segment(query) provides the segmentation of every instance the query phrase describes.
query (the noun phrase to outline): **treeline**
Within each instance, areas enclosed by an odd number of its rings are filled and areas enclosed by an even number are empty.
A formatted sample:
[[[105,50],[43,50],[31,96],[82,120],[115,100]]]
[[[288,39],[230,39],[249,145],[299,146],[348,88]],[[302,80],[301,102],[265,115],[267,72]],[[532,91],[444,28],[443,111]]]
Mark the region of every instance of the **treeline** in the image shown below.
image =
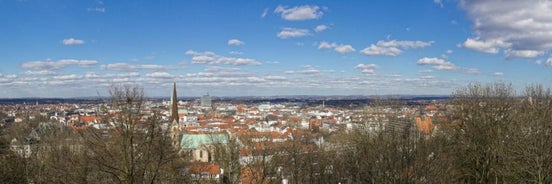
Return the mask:
[[[291,141],[280,147],[271,147],[233,138],[225,145],[214,145],[215,161],[225,170],[223,179],[216,182],[233,183],[282,183],[283,179],[290,183],[552,183],[552,114],[552,95],[550,89],[537,85],[527,86],[524,91],[517,91],[507,84],[497,83],[488,85],[473,84],[454,92],[450,105],[451,122],[443,122],[429,134],[420,133],[407,126],[402,129],[388,129],[376,132],[359,129],[325,136],[325,144],[317,144],[312,134],[293,133]],[[24,158],[9,150],[10,140],[15,132],[29,132],[29,128],[14,126],[2,129],[2,140],[0,144],[0,183],[175,183],[206,182],[192,179],[186,172],[185,168],[190,163],[173,149],[168,134],[154,124],[141,124],[139,115],[143,94],[136,88],[119,88],[112,91],[112,104],[123,110],[111,117],[114,122],[132,122],[128,124],[120,124],[106,137],[104,133],[91,131],[78,132],[61,129],[52,130],[49,137],[40,140],[41,148],[50,150]],[[392,100],[384,100],[380,105],[393,104]],[[252,155],[245,161],[242,155]]]
[[[109,122],[114,127],[110,129],[96,129],[90,128],[79,130],[74,130],[68,127],[35,122],[16,123],[8,127],[3,127],[0,143],[0,183],[158,183],[187,183],[187,179],[181,172],[185,168],[184,161],[178,157],[177,150],[173,146],[168,132],[161,128],[161,124],[157,123],[160,118],[156,116],[146,116],[142,113],[145,101],[142,89],[136,86],[113,86],[110,90],[110,99],[106,100],[106,105],[118,110],[101,117],[102,121]],[[102,110],[107,112],[107,108]]]

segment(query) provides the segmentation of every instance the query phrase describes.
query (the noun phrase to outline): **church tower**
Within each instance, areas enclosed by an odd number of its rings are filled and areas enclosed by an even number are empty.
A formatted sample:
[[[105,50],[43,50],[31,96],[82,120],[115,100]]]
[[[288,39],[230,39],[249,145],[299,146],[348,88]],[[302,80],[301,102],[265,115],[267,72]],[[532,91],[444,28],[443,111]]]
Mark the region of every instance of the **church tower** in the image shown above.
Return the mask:
[[[169,120],[170,126],[170,134],[174,148],[180,148],[180,135],[179,122],[178,107],[178,103],[176,87],[176,82],[174,82],[173,89],[173,93],[171,99],[171,111]]]
[[[173,123],[175,120],[177,124],[179,122],[178,109],[178,103],[176,87],[176,82],[174,82],[173,91],[173,93],[171,99],[171,111],[169,121],[171,123]]]

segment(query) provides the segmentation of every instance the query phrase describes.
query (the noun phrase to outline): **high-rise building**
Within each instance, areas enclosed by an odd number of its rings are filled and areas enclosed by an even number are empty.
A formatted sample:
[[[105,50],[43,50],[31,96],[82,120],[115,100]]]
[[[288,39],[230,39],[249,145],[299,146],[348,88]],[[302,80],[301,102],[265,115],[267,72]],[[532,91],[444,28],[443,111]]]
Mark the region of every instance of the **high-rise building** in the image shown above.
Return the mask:
[[[201,107],[211,107],[212,105],[212,101],[210,96],[208,95],[210,94],[205,94],[207,95],[203,95],[201,98]]]

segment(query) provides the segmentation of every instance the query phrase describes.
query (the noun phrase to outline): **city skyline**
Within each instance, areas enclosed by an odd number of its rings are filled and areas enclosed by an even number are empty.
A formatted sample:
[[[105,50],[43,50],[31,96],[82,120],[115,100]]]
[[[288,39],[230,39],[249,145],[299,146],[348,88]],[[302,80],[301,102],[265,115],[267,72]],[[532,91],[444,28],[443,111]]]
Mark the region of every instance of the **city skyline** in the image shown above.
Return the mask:
[[[200,96],[207,93],[217,96],[333,95],[377,95],[400,94],[425,95],[446,95],[473,82],[508,82],[518,89],[537,82],[548,87],[552,81],[552,13],[552,1],[532,0],[526,1],[470,0],[380,1],[339,2],[329,1],[298,1],[228,2],[182,1],[154,2],[126,1],[59,1],[3,0],[1,4],[0,57],[0,98],[43,97],[76,97],[105,96],[111,84],[137,84],[143,87],[147,96],[170,96],[174,81],[180,96]]]

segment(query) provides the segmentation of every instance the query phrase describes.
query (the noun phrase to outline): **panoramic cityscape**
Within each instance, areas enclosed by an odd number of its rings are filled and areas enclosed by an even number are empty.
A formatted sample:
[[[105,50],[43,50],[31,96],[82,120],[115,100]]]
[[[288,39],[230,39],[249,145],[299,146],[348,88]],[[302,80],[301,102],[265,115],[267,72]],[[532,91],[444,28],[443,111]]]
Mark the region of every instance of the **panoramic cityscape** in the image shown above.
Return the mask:
[[[0,0],[0,27],[0,60],[0,183],[279,183],[283,184],[326,183],[552,183],[552,93],[550,89],[552,81],[552,0],[517,0],[329,1],[265,1],[253,2],[227,1],[73,1]]]

